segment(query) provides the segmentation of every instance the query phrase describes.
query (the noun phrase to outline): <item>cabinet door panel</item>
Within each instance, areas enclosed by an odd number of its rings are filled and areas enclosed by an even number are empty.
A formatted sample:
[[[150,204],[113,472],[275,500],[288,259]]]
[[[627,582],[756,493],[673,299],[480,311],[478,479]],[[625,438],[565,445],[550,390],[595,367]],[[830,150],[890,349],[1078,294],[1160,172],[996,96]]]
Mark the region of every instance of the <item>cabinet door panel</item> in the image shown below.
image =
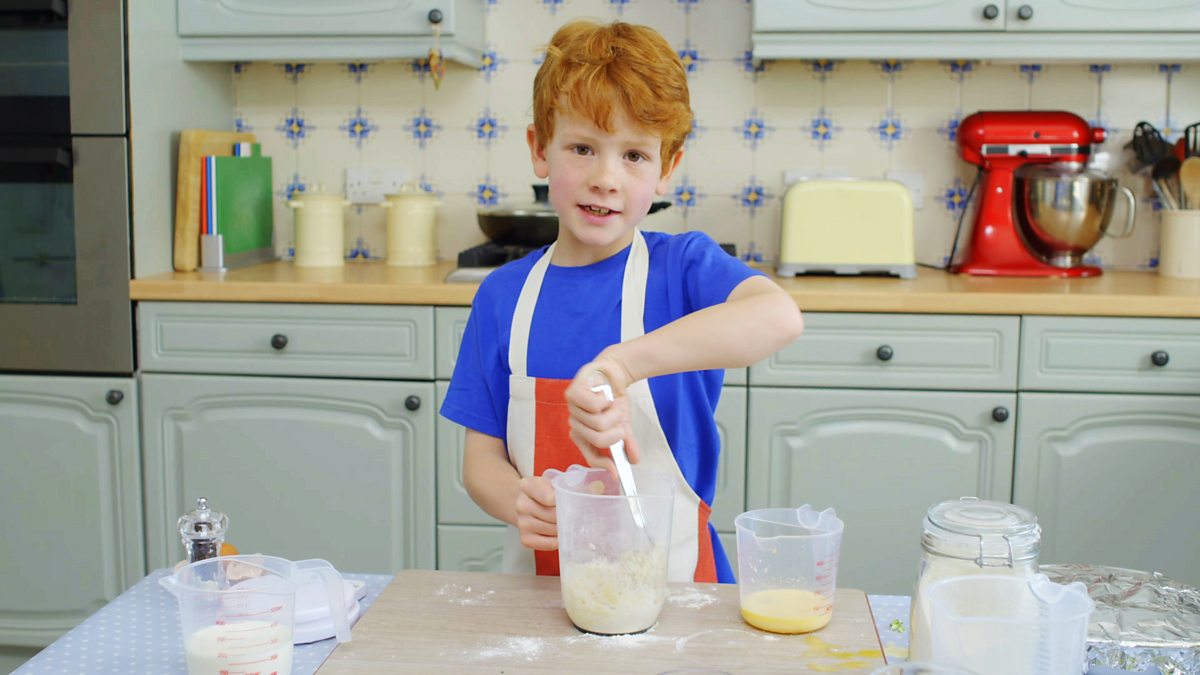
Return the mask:
[[[145,399],[147,538],[152,567],[165,566],[183,558],[183,549],[174,524],[179,515],[193,508],[195,499],[202,496],[231,519],[227,539],[245,553],[258,552],[296,559],[323,557],[342,570],[385,574],[409,567],[434,566],[433,383],[159,375],[143,376]],[[420,401],[414,412],[405,405],[413,395]]]
[[[955,393],[904,391],[767,389],[750,388],[747,508],[798,507],[807,502],[817,508],[835,507],[846,524],[837,583],[877,593],[910,593],[917,571],[923,518],[930,505],[967,495],[1006,502],[1010,500],[1014,433],[1013,422],[995,422],[991,412],[998,406],[1014,412],[1015,395],[1004,393]]]
[[[142,495],[137,439],[138,392],[133,379],[62,377],[5,377],[0,377],[0,511],[4,516],[0,569],[8,577],[0,589],[0,644],[15,646],[45,646],[125,590],[144,575],[141,508]],[[107,402],[111,391],[122,394],[117,404]]]
[[[442,570],[498,573],[502,571],[503,547],[506,527],[502,525],[478,526],[438,525],[438,554],[437,569]]]
[[[1200,492],[1195,488],[1200,482],[1200,397],[1150,396],[1118,396],[1098,394],[1021,394],[1014,496],[1015,502],[1036,512],[1043,531],[1041,561],[1047,563],[1088,563],[1157,571],[1194,586],[1200,586]]]
[[[734,519],[745,510],[746,419],[748,392],[745,387],[724,387],[715,414],[721,445],[721,453],[716,490],[710,522],[718,530],[729,531],[734,529]]]

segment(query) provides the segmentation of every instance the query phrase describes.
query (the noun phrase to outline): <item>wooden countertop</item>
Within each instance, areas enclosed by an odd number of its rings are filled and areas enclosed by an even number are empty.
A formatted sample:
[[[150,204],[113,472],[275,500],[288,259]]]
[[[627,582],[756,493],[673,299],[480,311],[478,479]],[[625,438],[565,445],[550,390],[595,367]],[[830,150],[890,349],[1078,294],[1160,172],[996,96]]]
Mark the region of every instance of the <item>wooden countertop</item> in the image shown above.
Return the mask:
[[[1179,280],[1141,272],[1113,272],[1089,279],[971,277],[922,268],[914,280],[874,277],[800,277],[775,279],[805,311],[994,314],[1028,314],[1145,317],[1200,317],[1200,280]],[[342,268],[296,268],[292,263],[279,261],[220,273],[208,272],[170,273],[130,281],[131,298],[136,301],[206,301],[469,306],[478,287],[475,283],[445,283],[445,278],[455,267],[449,261],[428,267],[390,267],[381,262],[350,261]]]
[[[339,644],[317,673],[321,675],[344,675],[354,673],[618,673],[625,675],[704,667],[735,673],[788,673],[869,672],[883,665],[883,652],[865,594],[859,590],[838,588],[832,621],[820,631],[802,635],[776,635],[752,628],[741,620],[737,585],[669,583],[667,600],[655,626],[640,635],[602,636],[581,633],[571,623],[562,604],[559,578],[444,571],[402,570],[353,629],[351,642]]]

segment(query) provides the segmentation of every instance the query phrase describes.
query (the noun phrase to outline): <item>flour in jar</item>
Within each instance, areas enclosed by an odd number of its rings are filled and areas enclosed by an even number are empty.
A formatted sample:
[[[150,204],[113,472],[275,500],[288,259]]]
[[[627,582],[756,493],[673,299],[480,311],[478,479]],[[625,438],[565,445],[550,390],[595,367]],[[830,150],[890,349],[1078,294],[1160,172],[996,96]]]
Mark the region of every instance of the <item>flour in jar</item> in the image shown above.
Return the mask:
[[[562,562],[560,571],[564,606],[572,622],[582,630],[594,633],[613,635],[636,633],[648,629],[656,622],[666,597],[667,566],[665,549],[626,552],[614,560],[598,559],[575,563]]]

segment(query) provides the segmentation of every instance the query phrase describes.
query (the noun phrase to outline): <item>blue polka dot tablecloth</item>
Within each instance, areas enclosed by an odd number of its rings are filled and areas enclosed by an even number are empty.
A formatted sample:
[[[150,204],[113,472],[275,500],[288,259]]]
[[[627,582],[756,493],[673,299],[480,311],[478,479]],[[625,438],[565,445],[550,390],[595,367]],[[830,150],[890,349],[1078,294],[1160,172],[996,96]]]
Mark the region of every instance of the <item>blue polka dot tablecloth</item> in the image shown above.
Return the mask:
[[[164,568],[153,572],[14,671],[14,675],[62,675],[76,673],[91,675],[156,675],[187,674],[177,599],[159,585],[159,580],[172,571]],[[332,638],[296,647],[293,659],[293,675],[313,674],[335,648],[337,642]],[[360,617],[373,604],[393,576],[343,573],[344,579],[363,581],[366,585],[366,595],[360,601]]]

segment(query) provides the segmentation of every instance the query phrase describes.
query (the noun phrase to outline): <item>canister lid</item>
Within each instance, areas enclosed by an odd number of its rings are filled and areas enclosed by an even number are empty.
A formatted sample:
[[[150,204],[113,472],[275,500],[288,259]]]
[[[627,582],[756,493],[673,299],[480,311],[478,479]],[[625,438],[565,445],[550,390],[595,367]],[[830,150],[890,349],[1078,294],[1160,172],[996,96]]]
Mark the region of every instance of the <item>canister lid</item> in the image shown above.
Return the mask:
[[[936,504],[928,510],[924,523],[923,545],[926,551],[951,557],[976,561],[981,566],[1010,566],[1014,563],[1036,559],[1040,550],[1040,528],[1035,514],[1024,508],[1008,503],[965,497]]]

